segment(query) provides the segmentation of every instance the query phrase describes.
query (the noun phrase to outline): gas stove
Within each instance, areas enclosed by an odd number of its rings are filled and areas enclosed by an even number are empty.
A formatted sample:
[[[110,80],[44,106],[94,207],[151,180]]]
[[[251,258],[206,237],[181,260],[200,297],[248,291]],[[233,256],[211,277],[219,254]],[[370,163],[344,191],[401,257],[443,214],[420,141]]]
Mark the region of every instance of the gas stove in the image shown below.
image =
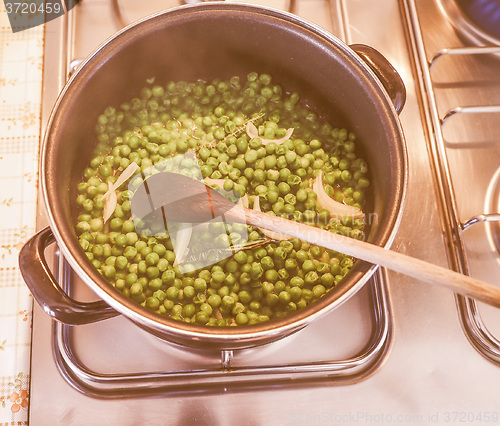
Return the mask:
[[[337,309],[292,336],[258,348],[235,351],[203,351],[184,348],[157,339],[120,316],[90,325],[70,327],[53,322],[38,306],[34,306],[30,411],[30,425],[78,424],[163,424],[189,425],[330,423],[338,424],[478,422],[500,424],[496,394],[500,389],[500,313],[495,309],[381,268],[362,290]],[[288,11],[316,23],[348,43],[365,43],[377,49],[394,65],[407,86],[407,102],[400,117],[408,144],[409,178],[405,213],[392,249],[495,283],[500,279],[499,217],[500,159],[500,132],[495,124],[500,115],[499,48],[492,43],[485,46],[460,34],[446,0],[387,0],[374,6],[370,0],[276,0],[247,2]],[[46,24],[42,122],[46,124],[52,106],[65,80],[82,59],[124,25],[153,12],[191,2],[174,0],[139,2],[128,0],[82,0],[68,15]],[[96,296],[81,283],[54,246],[50,252],[54,273],[70,295],[79,300],[94,300]],[[47,224],[42,206],[37,220],[40,228]]]

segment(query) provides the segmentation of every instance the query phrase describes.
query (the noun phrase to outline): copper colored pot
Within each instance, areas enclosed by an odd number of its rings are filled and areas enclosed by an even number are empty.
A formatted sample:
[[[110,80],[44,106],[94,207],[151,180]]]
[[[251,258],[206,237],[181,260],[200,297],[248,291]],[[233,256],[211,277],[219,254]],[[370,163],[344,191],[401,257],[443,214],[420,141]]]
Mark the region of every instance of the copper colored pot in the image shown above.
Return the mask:
[[[348,46],[324,30],[291,14],[256,6],[215,2],[176,8],[150,16],[120,31],[89,56],[67,83],[57,101],[50,118],[41,151],[41,186],[50,227],[41,231],[26,244],[20,255],[21,271],[35,299],[54,318],[67,324],[83,324],[122,314],[147,331],[166,340],[198,347],[232,349],[253,346],[276,340],[302,328],[319,316],[337,307],[360,289],[374,272],[376,266],[358,261],[341,283],[316,302],[288,317],[262,324],[242,327],[207,327],[189,324],[162,317],[133,302],[109,285],[94,268],[80,248],[75,230],[76,212],[75,200],[77,183],[92,154],[94,125],[98,116],[108,105],[116,105],[135,97],[147,79],[154,76],[157,82],[219,78],[226,79],[234,75],[246,76],[250,72],[269,73],[285,90],[298,92],[320,114],[334,124],[347,127],[357,134],[362,156],[368,161],[371,174],[371,200],[367,209],[378,219],[369,226],[367,241],[388,248],[395,235],[401,217],[406,184],[407,164],[405,142],[397,115],[405,100],[404,85],[392,66],[377,52],[365,45]],[[48,270],[43,253],[46,246],[54,240],[77,275],[101,298],[103,302],[83,303],[75,301],[65,294]]]

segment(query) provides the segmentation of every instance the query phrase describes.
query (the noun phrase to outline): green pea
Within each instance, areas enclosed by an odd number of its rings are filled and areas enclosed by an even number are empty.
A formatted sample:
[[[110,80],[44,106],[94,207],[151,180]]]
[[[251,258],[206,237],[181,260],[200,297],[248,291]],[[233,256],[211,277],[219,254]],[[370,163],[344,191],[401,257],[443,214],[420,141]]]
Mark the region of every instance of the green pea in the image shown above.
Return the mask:
[[[352,175],[350,171],[348,170],[343,170],[340,176],[341,180],[347,183],[348,181],[349,183],[352,178]]]
[[[327,263],[323,262],[317,262],[316,267],[316,271],[320,274],[324,274],[328,272],[329,271],[329,267]],[[323,253],[326,254],[328,253]],[[323,259],[323,256],[322,257]]]
[[[315,262],[312,260],[308,259],[304,261],[302,265],[302,270],[306,273],[312,271],[313,271],[316,269]]]
[[[155,291],[160,290],[163,284],[161,280],[162,279],[156,278],[149,280],[148,287],[149,289],[155,292]]]
[[[261,238],[259,232],[254,230],[255,231],[250,232],[250,234],[248,236],[248,240],[251,241],[256,241],[260,239]]]
[[[279,195],[277,188],[273,187],[271,187],[265,195],[265,197],[269,203],[274,204],[278,201]]]
[[[287,256],[287,251],[284,247],[280,246],[278,247],[277,247],[273,255],[275,260],[280,261],[285,260]]]
[[[237,272],[238,268],[238,264],[234,259],[229,259],[225,265],[225,269],[230,273],[234,273]]]
[[[164,255],[165,259],[167,259],[169,263],[173,264],[175,260],[175,255],[173,251],[171,250],[167,250]]]
[[[289,291],[290,299],[292,301],[297,302],[301,299],[302,295],[302,291],[301,287],[297,286],[292,286]]]
[[[202,303],[200,306],[200,311],[204,312],[208,315],[210,316],[212,314],[213,310],[212,306],[208,303]]]
[[[150,279],[158,278],[160,276],[160,272],[158,268],[155,266],[149,266],[148,268],[147,266],[146,273],[147,277]]]
[[[206,161],[210,156],[210,151],[209,149],[205,147],[201,147],[198,151],[198,155],[201,160]]]
[[[313,294],[316,298],[320,298],[321,297],[325,294],[326,290],[324,286],[320,284],[318,284],[314,286],[312,290]]]
[[[103,257],[110,259],[111,253],[111,248],[110,244],[103,244]]]
[[[95,243],[100,244],[105,244],[109,242],[109,238],[108,234],[107,234],[99,232],[95,236]]]
[[[218,294],[221,298],[225,296],[230,295],[230,290],[228,286],[226,284],[218,289],[216,294]]]
[[[228,295],[223,297],[221,303],[222,307],[227,308],[225,309],[230,309],[234,306],[235,302],[235,301],[233,297]]]
[[[269,321],[270,319],[268,315],[266,315],[262,314],[258,316],[258,321],[259,323],[263,323]]]
[[[360,178],[358,181],[358,187],[361,188],[366,188],[370,185],[370,181],[368,179],[364,178]]]
[[[244,312],[246,309],[244,305],[240,302],[236,302],[233,306],[231,310],[231,312],[233,315],[237,315],[240,313]],[[229,297],[231,297],[230,295]]]
[[[353,265],[353,261],[352,259],[348,257],[344,257],[340,262],[340,266],[343,268],[351,268]]]
[[[162,258],[161,257],[156,265],[160,272],[165,272],[168,268],[169,267],[169,263],[166,259]]]
[[[245,251],[239,251],[233,257],[236,262],[241,265],[246,263],[247,259],[247,255]]]
[[[142,295],[143,289],[142,285],[141,284],[136,282],[137,283],[132,284],[132,285],[130,288],[130,293],[133,297],[134,296]]]
[[[316,284],[319,279],[318,273],[314,270],[310,270],[312,271],[307,272],[304,278],[304,281],[306,285],[311,285]]]
[[[297,158],[297,154],[295,151],[289,150],[284,154],[285,156],[286,163],[289,165],[294,164]]]
[[[252,267],[249,273],[250,277],[254,280],[256,280],[260,278],[264,272],[262,265],[260,263],[254,262],[252,265]]]
[[[248,317],[245,313],[241,312],[237,314],[235,318],[236,324],[240,325],[244,325],[248,323]]]
[[[290,276],[290,274],[287,269],[283,268],[280,268],[278,271],[278,275],[280,279],[285,280],[287,280]]]
[[[146,256],[152,252],[152,248],[146,245],[142,247],[140,251],[142,257],[145,258]]]
[[[277,160],[277,159],[275,155],[269,155],[265,157],[265,167],[268,169],[273,169],[275,166],[276,168]]]
[[[117,290],[121,291],[125,290],[125,281],[122,279],[117,279],[114,285]]]
[[[194,282],[194,288],[196,292],[201,293],[205,292],[207,288],[207,283],[205,279],[201,278],[196,278]]]
[[[278,190],[280,195],[283,196],[288,195],[291,189],[289,185],[285,182],[280,182],[278,185]]]
[[[309,255],[307,251],[302,249],[301,249],[296,252],[296,257],[297,261],[301,264],[306,260],[309,259]]]
[[[226,273],[226,277],[224,281],[225,284],[229,285],[234,287],[236,283],[236,277],[232,273],[228,273],[227,275]]]
[[[220,295],[218,294],[213,294],[209,296],[207,300],[208,304],[213,308],[217,308],[221,305],[222,301],[222,299]]]
[[[163,303],[166,299],[166,295],[164,291],[162,290],[155,290],[153,294],[154,297],[158,298],[158,299],[162,305],[161,305],[159,309],[161,310],[162,308]]]
[[[116,246],[121,248],[125,247],[128,243],[128,240],[126,236],[120,233],[115,236],[115,244]]]
[[[110,220],[110,229],[114,231],[118,231],[119,230],[121,231],[123,224],[123,220],[120,218],[116,218],[116,217]]]
[[[133,273],[130,273],[126,275],[125,280],[125,284],[127,287],[131,287],[133,284],[137,282],[138,278],[137,274]]]
[[[92,248],[92,253],[95,257],[99,257],[103,256],[104,252],[103,246],[99,244],[94,244],[94,245]]]
[[[150,266],[154,266],[157,265],[160,258],[159,254],[155,252],[151,251],[153,252],[148,253],[145,257],[146,264]]]
[[[291,301],[292,297],[290,293],[286,291],[281,291],[278,296],[279,297],[279,301],[284,304],[288,304]]]
[[[161,277],[162,281],[165,285],[171,285],[174,283],[175,279],[175,273],[173,270],[169,269],[169,270],[164,271]]]
[[[95,232],[101,230],[103,227],[103,222],[102,218],[94,218],[90,220],[90,230]]]
[[[264,276],[266,280],[271,282],[275,282],[278,280],[279,276],[277,271],[272,269],[266,271],[265,272]]]
[[[125,256],[121,255],[116,258],[115,265],[117,269],[126,269],[128,265],[128,260]]]
[[[240,274],[240,276],[239,280],[242,285],[247,285],[251,283],[252,281],[252,279],[249,273],[245,271]]]
[[[104,265],[102,268],[104,275],[107,279],[112,279],[114,278],[116,274],[116,270],[114,266],[110,265]]]
[[[136,248],[131,246],[126,246],[128,247],[125,247],[123,254],[128,260],[132,260],[136,257],[137,253],[137,249]]]
[[[298,276],[294,276],[290,281],[290,285],[294,287],[302,288],[304,285],[305,284],[304,279]]]
[[[272,181],[278,181],[280,177],[279,171],[278,170],[270,169],[272,170],[267,170],[267,179],[268,179]]]
[[[135,231],[135,227],[133,221],[131,220],[125,220],[122,225],[121,232],[125,234],[131,233]]]
[[[158,309],[160,305],[160,301],[156,297],[152,296],[147,298],[146,299],[145,303],[147,308],[154,311]]]
[[[268,306],[273,307],[278,304],[280,300],[278,295],[273,293],[268,293],[265,297],[265,302]]]
[[[261,260],[261,264],[264,269],[267,270],[274,268],[274,262],[272,258],[270,256],[266,255]],[[267,252],[266,253],[267,255]]]
[[[197,312],[195,317],[197,322],[201,324],[204,324],[208,323],[209,319],[209,315],[206,312],[200,311],[198,312]]]
[[[110,165],[108,164],[103,164],[99,166],[98,171],[99,175],[104,179],[112,175],[112,169]]]
[[[88,199],[84,199],[81,205],[82,205],[82,207],[85,211],[90,212],[94,209],[94,204],[92,200]]]
[[[245,152],[244,157],[245,162],[247,163],[254,164],[258,157],[257,151],[253,149],[249,149],[249,150]]]
[[[236,144],[237,148],[240,153],[246,153],[248,148],[248,144],[247,140],[243,138],[239,138],[236,142]]]
[[[188,304],[184,306],[182,310],[182,316],[186,318],[190,318],[194,316],[196,313],[196,307],[192,304]]]
[[[308,197],[308,193],[306,189],[302,188],[301,188],[297,191],[296,196],[296,200],[299,202],[304,202],[306,201]]]
[[[222,283],[224,280],[226,276],[224,272],[222,271],[217,271],[219,270],[212,272],[212,280],[217,283]]]
[[[317,259],[321,257],[323,253],[323,248],[320,246],[314,245],[310,247],[310,252],[313,257]]]
[[[249,304],[252,300],[252,296],[249,291],[245,290],[243,290],[238,293],[238,297],[240,301],[244,304]]]
[[[167,288],[165,292],[166,294],[167,299],[174,301],[175,301],[178,299],[179,295],[179,289],[176,287],[172,286],[172,287]]]
[[[324,274],[323,274],[320,279],[324,287],[329,288],[333,287],[335,283],[335,279],[333,274],[329,272]]]
[[[296,259],[292,258],[287,258],[285,261],[285,269],[290,270],[288,271],[294,270],[297,268],[298,264]]]

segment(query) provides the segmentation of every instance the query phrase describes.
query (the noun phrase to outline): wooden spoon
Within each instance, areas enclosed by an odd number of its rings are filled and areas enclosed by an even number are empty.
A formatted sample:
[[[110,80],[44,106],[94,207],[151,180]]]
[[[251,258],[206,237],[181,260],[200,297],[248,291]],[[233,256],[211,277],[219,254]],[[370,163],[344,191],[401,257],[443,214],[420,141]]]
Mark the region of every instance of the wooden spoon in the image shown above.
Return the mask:
[[[156,215],[160,208],[164,220],[169,221],[197,223],[204,222],[223,216],[226,222],[246,223],[254,226],[301,239],[310,243],[325,247],[421,280],[429,283],[441,285],[461,294],[500,308],[500,288],[473,278],[427,262],[376,245],[337,234],[311,226],[246,208],[235,204],[202,182],[176,173],[163,172],[150,177],[145,181],[148,187],[156,189],[149,202]],[[135,204],[144,204],[146,200],[133,196],[132,201],[132,212]],[[158,188],[164,189],[161,193]]]

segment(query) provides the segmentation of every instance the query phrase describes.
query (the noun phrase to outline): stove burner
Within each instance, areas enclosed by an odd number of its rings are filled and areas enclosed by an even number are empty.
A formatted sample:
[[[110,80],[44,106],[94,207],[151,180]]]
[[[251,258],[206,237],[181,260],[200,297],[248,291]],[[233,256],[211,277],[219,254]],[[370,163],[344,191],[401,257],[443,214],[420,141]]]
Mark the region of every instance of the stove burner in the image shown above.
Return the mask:
[[[495,173],[493,178],[488,188],[486,196],[486,215],[484,216],[489,217],[487,230],[489,239],[493,246],[496,247],[497,252],[500,256],[500,167]]]
[[[500,0],[456,0],[459,6],[465,15],[477,26],[493,36],[494,37],[500,40]]]
[[[500,0],[438,0],[439,5],[461,38],[467,42],[475,46],[500,46]]]

